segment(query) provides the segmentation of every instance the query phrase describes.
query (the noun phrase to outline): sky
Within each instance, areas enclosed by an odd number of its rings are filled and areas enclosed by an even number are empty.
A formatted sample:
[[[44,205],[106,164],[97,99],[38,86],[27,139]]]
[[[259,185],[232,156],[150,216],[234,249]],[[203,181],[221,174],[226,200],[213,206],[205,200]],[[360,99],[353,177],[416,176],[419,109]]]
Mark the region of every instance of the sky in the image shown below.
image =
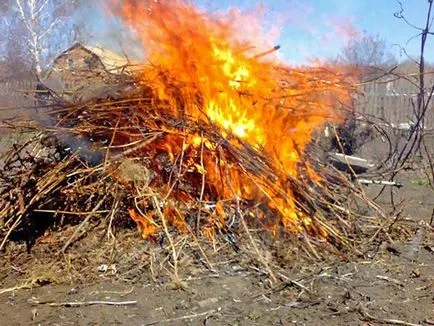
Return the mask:
[[[405,47],[408,54],[415,55],[419,54],[420,39],[408,40],[417,35],[418,31],[409,26],[405,22],[394,17],[394,13],[401,11],[397,0],[270,0],[262,2],[266,9],[266,16],[275,17],[281,34],[278,41],[282,47],[282,52],[287,60],[291,62],[304,62],[318,58],[327,58],[335,56],[349,39],[363,32],[374,35],[378,34],[389,42],[399,59],[405,59],[405,54],[400,51],[400,46]],[[404,10],[403,14],[413,25],[424,26],[428,4],[428,0],[401,0]],[[242,10],[254,7],[254,1],[241,0],[235,1],[225,0],[221,1],[197,0],[198,4],[212,10],[218,8],[224,10],[234,5]],[[434,61],[434,41],[427,44],[426,56],[430,61]]]
[[[275,42],[281,46],[281,54],[285,61],[291,64],[304,64],[317,60],[334,58],[348,41],[365,32],[372,35],[378,35],[388,41],[399,61],[407,58],[399,47],[404,47],[409,55],[418,55],[420,46],[420,38],[409,40],[420,32],[409,26],[404,21],[394,17],[394,13],[401,11],[397,0],[270,0],[266,1],[228,0],[192,0],[203,10],[214,12],[224,12],[232,8],[236,8],[242,12],[258,12],[262,7],[263,15],[264,29],[278,35]],[[414,25],[421,26],[425,24],[428,0],[401,0],[404,10],[403,15]],[[434,36],[427,40],[426,57],[428,61],[434,62]],[[110,37],[103,37],[102,45],[106,46],[105,42],[113,42],[114,35]],[[100,29],[106,30],[111,27],[99,25]]]

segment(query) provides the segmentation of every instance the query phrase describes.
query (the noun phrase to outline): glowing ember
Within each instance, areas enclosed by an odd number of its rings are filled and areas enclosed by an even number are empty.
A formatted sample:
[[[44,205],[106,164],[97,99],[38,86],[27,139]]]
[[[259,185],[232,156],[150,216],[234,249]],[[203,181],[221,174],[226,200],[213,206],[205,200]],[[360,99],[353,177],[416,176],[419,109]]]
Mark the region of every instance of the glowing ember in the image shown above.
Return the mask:
[[[235,18],[230,14],[225,17],[214,17],[181,0],[123,0],[117,12],[126,25],[134,29],[147,51],[149,65],[141,76],[142,84],[151,85],[160,101],[168,103],[175,116],[185,116],[218,126],[223,129],[222,133],[229,141],[233,134],[259,151],[264,150],[271,159],[278,173],[272,190],[259,180],[253,180],[238,172],[231,171],[231,183],[220,186],[222,176],[215,171],[219,168],[214,157],[204,155],[200,168],[196,162],[196,169],[206,177],[206,181],[217,189],[220,200],[229,199],[236,195],[246,199],[265,200],[276,213],[287,231],[298,232],[302,227],[309,228],[312,223],[311,219],[298,211],[292,192],[286,185],[288,177],[297,178],[300,172],[300,166],[306,146],[310,141],[314,130],[328,121],[338,119],[336,105],[349,99],[347,90],[339,84],[338,74],[329,70],[292,69],[279,64],[267,61],[270,47],[262,48],[252,40],[265,38],[258,35],[251,35],[241,38]],[[182,148],[182,143],[195,149],[199,155],[203,143],[213,146],[197,134],[164,145],[172,155],[171,160],[178,154],[177,148]],[[305,164],[303,172],[315,181],[319,177]],[[286,189],[283,195],[275,189]],[[258,21],[251,20],[251,24],[258,25]]]

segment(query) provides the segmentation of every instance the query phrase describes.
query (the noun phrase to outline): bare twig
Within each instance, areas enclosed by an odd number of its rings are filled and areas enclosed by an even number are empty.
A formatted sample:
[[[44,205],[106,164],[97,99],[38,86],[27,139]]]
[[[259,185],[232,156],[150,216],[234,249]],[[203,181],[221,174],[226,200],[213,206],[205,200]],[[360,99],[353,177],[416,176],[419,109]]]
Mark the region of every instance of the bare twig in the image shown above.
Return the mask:
[[[395,325],[410,326],[424,326],[420,324],[416,324],[404,321],[393,319],[383,319],[375,317],[369,314],[366,310],[361,304],[359,310],[365,320],[383,324]]]
[[[377,278],[381,280],[385,280],[385,281],[393,283],[402,287],[403,286],[405,285],[400,281],[392,278],[390,278],[386,276],[376,275],[376,279]]]
[[[97,204],[90,214],[85,218],[75,230],[71,237],[68,240],[65,244],[60,251],[60,253],[65,253],[66,250],[74,240],[75,238],[84,227],[95,214],[96,210],[97,212],[101,206],[104,202],[108,196],[104,196]]]
[[[77,307],[97,305],[121,306],[137,305],[137,301],[101,301],[97,300],[91,301],[81,301],[63,302],[41,301],[34,299],[30,299],[29,302],[30,303],[34,305],[46,305],[52,307]]]
[[[206,316],[209,316],[221,311],[221,308],[216,308],[218,309],[214,309],[207,311],[201,313],[188,315],[162,320],[155,321],[144,324],[148,326],[159,324],[163,324],[176,322],[184,320],[194,319]]]

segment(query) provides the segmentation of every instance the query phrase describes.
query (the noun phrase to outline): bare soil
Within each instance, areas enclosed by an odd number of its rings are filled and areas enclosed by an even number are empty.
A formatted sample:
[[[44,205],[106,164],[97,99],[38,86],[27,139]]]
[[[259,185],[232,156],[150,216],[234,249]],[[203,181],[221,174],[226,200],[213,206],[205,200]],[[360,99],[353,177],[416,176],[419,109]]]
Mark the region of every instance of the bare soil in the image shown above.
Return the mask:
[[[408,243],[384,250],[369,261],[338,263],[327,265],[319,263],[311,268],[301,267],[298,272],[291,275],[296,282],[288,281],[276,287],[271,286],[261,274],[254,270],[235,264],[229,264],[220,267],[217,273],[204,272],[186,280],[186,289],[173,289],[169,283],[151,281],[144,270],[137,270],[134,275],[117,274],[113,267],[90,283],[73,280],[56,284],[54,279],[40,279],[29,289],[21,289],[0,295],[0,321],[2,325],[25,325],[30,324],[53,325],[151,325],[155,324],[184,325],[316,325],[323,323],[330,325],[364,325],[393,324],[393,320],[430,326],[434,319],[434,256],[432,237],[428,239],[423,234],[420,243]],[[66,303],[98,301],[126,303],[135,300],[133,305],[110,306],[103,304],[73,307]],[[16,285],[17,278],[5,276],[14,272],[9,269],[1,272],[3,289]],[[19,264],[13,264],[16,271],[24,267]],[[90,268],[97,270],[98,266],[90,262]],[[121,258],[115,266],[123,264]]]

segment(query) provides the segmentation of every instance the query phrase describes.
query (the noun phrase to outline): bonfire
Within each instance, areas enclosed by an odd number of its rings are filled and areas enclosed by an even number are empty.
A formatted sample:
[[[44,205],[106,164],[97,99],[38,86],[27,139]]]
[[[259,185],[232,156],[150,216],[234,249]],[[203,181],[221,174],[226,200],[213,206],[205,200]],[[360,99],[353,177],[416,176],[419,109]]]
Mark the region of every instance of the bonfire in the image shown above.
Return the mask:
[[[314,257],[319,257],[315,247],[356,250],[357,216],[347,206],[348,190],[363,198],[362,193],[343,176],[336,174],[332,177],[339,187],[325,175],[334,173],[311,153],[312,140],[328,122],[341,122],[342,110],[351,99],[351,89],[346,76],[337,68],[294,68],[281,63],[274,55],[278,47],[266,44],[262,47],[254,41],[267,39],[256,35],[243,36],[235,19],[210,15],[181,0],[171,1],[142,1],[126,0],[113,9],[125,25],[134,30],[147,52],[147,62],[129,67],[115,77],[125,85],[119,96],[95,96],[89,100],[74,103],[49,88],[38,102],[49,108],[33,139],[9,153],[2,177],[0,216],[2,225],[2,249],[12,234],[22,234],[31,245],[42,223],[59,224],[66,222],[79,225],[76,231],[64,246],[63,251],[76,239],[82,224],[97,216],[107,216],[109,235],[113,236],[113,230],[127,220],[134,221],[143,238],[153,240],[165,235],[171,243],[174,231],[216,241],[223,235],[253,227],[276,238],[294,235],[310,249]]]

